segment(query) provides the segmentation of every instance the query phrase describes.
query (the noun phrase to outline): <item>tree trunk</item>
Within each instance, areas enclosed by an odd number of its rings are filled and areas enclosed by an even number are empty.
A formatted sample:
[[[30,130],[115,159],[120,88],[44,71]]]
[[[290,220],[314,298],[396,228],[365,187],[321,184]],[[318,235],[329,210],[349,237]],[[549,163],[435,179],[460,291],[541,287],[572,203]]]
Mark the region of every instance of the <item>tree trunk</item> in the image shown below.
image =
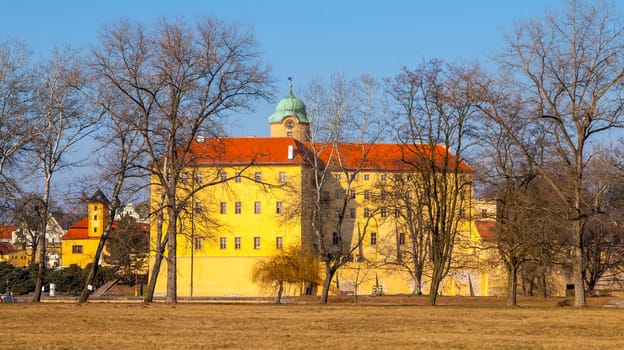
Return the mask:
[[[336,271],[336,270],[331,267],[329,263],[330,262],[326,262],[326,272],[325,277],[323,283],[323,290],[321,295],[320,304],[327,304],[328,302],[328,296],[331,283],[332,280]]]
[[[45,267],[46,259],[46,252],[45,231],[41,231],[40,245],[41,247],[40,252],[36,283],[34,294],[32,302],[40,302],[42,294],[43,282],[43,276],[46,266]]]
[[[94,259],[92,264],[84,287],[79,298],[79,303],[86,303],[90,294],[93,291],[88,287],[92,286],[95,287],[94,281],[99,269],[99,261],[108,235],[108,231],[110,231],[110,228],[107,228],[104,233],[101,237],[95,254]]]
[[[152,271],[148,284],[148,288],[144,297],[144,303],[152,303],[156,284],[160,270],[163,258],[164,258],[164,244],[157,252],[155,255],[154,266],[153,264]]]
[[[515,266],[510,266],[507,268],[508,274],[508,287],[507,306],[517,306],[517,280],[518,268]]]
[[[283,281],[280,281],[279,284],[277,296],[276,300],[276,304],[281,304],[281,300],[283,291]]]
[[[439,291],[439,286],[442,280],[440,268],[436,266],[434,266],[431,282],[430,291],[428,298],[429,305],[434,306],[436,305],[438,293]]]
[[[166,301],[169,303],[177,303],[177,263],[176,259],[177,255],[177,213],[175,209],[175,199],[171,197],[173,195],[175,198],[175,194],[170,194],[168,200],[169,204],[168,209],[167,246],[167,282]]]

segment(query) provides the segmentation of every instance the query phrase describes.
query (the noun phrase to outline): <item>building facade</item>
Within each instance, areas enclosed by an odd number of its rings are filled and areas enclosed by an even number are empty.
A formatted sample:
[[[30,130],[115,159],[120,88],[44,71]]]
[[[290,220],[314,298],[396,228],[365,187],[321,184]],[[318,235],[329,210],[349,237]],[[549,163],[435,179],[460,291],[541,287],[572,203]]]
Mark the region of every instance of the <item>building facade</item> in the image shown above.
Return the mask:
[[[310,123],[304,103],[295,97],[292,92],[277,104],[276,113],[269,117],[270,137],[198,139],[193,142],[191,152],[194,156],[180,180],[180,197],[193,193],[185,211],[180,214],[177,242],[177,294],[182,297],[239,296],[243,297],[270,296],[274,292],[252,282],[253,269],[259,260],[268,258],[289,246],[304,246],[318,252],[318,241],[314,240],[312,200],[320,194],[320,208],[317,214],[326,227],[323,244],[329,247],[345,244],[354,248],[346,259],[348,263],[339,270],[332,284],[332,292],[344,294],[370,294],[373,286],[389,294],[412,293],[415,289],[414,280],[403,264],[396,261],[410,245],[409,234],[399,226],[399,207],[387,203],[399,189],[393,185],[414,175],[413,169],[402,160],[409,146],[394,144],[373,144],[367,145],[339,144],[328,147],[310,141]],[[458,249],[465,260],[444,282],[444,293],[486,295],[481,289],[483,276],[476,264],[474,247],[481,241],[472,219],[472,186],[463,190],[461,207],[455,210],[463,217],[459,220]],[[164,296],[166,292],[167,271],[165,259],[159,273],[155,296]],[[458,171],[466,184],[471,183],[472,169],[461,162]],[[325,180],[319,193],[315,193],[314,183],[321,167]],[[285,292],[292,295],[319,289],[290,286]],[[156,209],[160,191],[156,184],[152,190],[152,209]],[[157,225],[152,224],[150,252],[156,248]],[[341,232],[331,232],[331,221],[341,219]],[[447,150],[436,146],[431,152],[434,156]],[[153,265],[154,257],[152,253],[149,266]]]

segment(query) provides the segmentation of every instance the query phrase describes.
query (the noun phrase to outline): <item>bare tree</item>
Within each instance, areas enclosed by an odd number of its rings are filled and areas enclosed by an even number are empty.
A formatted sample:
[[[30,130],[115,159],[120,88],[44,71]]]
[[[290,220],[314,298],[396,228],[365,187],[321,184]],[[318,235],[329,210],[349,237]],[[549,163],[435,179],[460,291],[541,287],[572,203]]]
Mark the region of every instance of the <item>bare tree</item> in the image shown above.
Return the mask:
[[[14,164],[15,157],[32,138],[34,134],[30,130],[28,121],[30,108],[31,90],[31,82],[32,78],[29,63],[29,52],[23,43],[12,40],[7,40],[0,44],[0,197],[11,197],[16,192],[17,187],[13,180],[7,174],[7,166]]]
[[[412,187],[414,191],[414,202],[422,207],[422,213],[415,212],[419,216],[410,219],[421,221],[428,238],[429,247],[428,252],[432,267],[432,272],[429,299],[430,305],[435,305],[439,286],[451,267],[453,251],[460,229],[461,222],[467,218],[469,199],[472,186],[471,171],[464,161],[469,146],[471,124],[477,110],[475,106],[480,93],[474,90],[473,80],[478,79],[479,67],[462,67],[448,65],[440,61],[434,60],[422,64],[412,71],[404,67],[402,72],[389,81],[387,90],[394,102],[396,116],[400,122],[397,134],[399,142],[405,146],[402,161],[410,168]],[[415,226],[413,231],[417,234],[419,224],[411,223]],[[415,264],[422,260],[415,259]]]
[[[593,293],[601,280],[616,280],[624,265],[624,248],[622,244],[624,236],[622,225],[624,204],[621,197],[621,189],[622,185],[620,164],[617,158],[617,154],[603,147],[596,147],[594,155],[588,162],[588,167],[586,177],[589,184],[585,187],[586,201],[594,204],[596,208],[595,212],[588,220],[584,228],[583,237],[586,247],[585,252],[585,281],[589,293]]]
[[[356,222],[348,219],[347,210],[355,204],[356,179],[366,164],[367,155],[383,133],[383,124],[381,119],[383,106],[375,92],[377,82],[369,76],[361,75],[359,79],[349,80],[339,75],[334,75],[328,85],[314,81],[309,88],[308,105],[308,112],[312,117],[313,123],[311,135],[310,152],[304,156],[311,169],[311,190],[304,201],[304,211],[310,215],[312,235],[311,240],[314,249],[325,266],[325,272],[320,303],[326,305],[331,284],[337,270],[351,260],[355,252],[358,251],[367,233],[372,215]]]
[[[182,18],[172,22],[165,18],[148,30],[142,25],[121,21],[104,29],[98,48],[93,51],[95,71],[105,78],[111,89],[116,89],[133,107],[134,114],[129,116],[142,137],[148,162],[141,165],[151,174],[154,219],[155,257],[152,267],[146,302],[151,301],[166,247],[167,251],[167,302],[177,302],[177,277],[176,268],[178,215],[187,202],[178,200],[178,190],[180,178],[193,157],[190,150],[193,139],[198,135],[217,137],[223,135],[222,124],[228,113],[249,109],[253,100],[267,97],[266,91],[271,85],[268,75],[268,70],[259,59],[254,38],[250,30],[238,24],[225,24],[215,18],[201,18],[190,26]],[[162,231],[166,226],[167,232]]]
[[[111,199],[106,209],[108,221],[104,223],[104,230],[101,235],[85,285],[79,299],[80,304],[86,302],[99,269],[101,258],[108,239],[112,232],[115,215],[121,204],[120,198],[124,192],[135,193],[140,190],[140,185],[132,183],[132,179],[137,179],[146,175],[145,171],[141,171],[140,165],[144,165],[144,157],[141,134],[134,124],[131,116],[139,112],[133,110],[134,106],[121,96],[118,90],[107,87],[105,79],[93,79],[94,85],[89,89],[84,89],[85,96],[89,98],[95,110],[100,112],[105,118],[101,122],[101,129],[98,138],[102,145],[98,152],[102,155],[99,168],[104,170],[102,175],[103,183],[111,187]]]
[[[622,96],[624,76],[622,51],[624,47],[624,27],[615,10],[601,2],[592,4],[579,1],[570,1],[566,12],[549,16],[543,19],[519,23],[514,32],[506,37],[508,47],[502,58],[504,74],[514,78],[509,81],[521,87],[526,101],[530,103],[529,114],[523,117],[527,125],[531,123],[539,125],[547,131],[553,143],[554,155],[571,182],[567,184],[557,183],[540,165],[536,168],[552,186],[560,201],[568,206],[568,218],[572,227],[572,241],[574,248],[573,278],[575,286],[575,306],[586,306],[584,275],[584,249],[583,233],[584,227],[594,208],[587,206],[583,199],[583,189],[586,183],[584,177],[588,157],[591,152],[587,147],[590,140],[610,129],[622,126],[623,112]],[[510,128],[507,134],[514,139],[528,159],[533,160],[521,140],[516,139]],[[561,185],[570,187],[571,193],[565,192]]]
[[[47,218],[50,211],[51,186],[53,178],[59,170],[77,165],[78,161],[69,159],[77,146],[93,129],[94,121],[84,103],[85,102],[77,88],[85,84],[83,67],[75,53],[66,50],[62,52],[56,50],[47,62],[42,63],[36,70],[35,77],[33,116],[29,125],[31,132],[35,135],[28,149],[34,160],[39,163],[42,180],[42,198],[43,211],[39,244],[39,267],[33,302],[40,302],[43,280],[43,273],[46,267],[46,244]]]

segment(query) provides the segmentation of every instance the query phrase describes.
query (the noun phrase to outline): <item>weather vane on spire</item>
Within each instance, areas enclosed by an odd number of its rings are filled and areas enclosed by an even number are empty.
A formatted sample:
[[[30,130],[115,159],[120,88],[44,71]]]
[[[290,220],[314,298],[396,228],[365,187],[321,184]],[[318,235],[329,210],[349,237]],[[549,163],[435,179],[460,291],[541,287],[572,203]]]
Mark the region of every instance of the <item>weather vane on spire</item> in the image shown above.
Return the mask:
[[[289,83],[289,88],[290,92],[289,90],[290,95],[292,95],[292,90],[293,86],[292,81],[292,77],[290,76],[288,77]]]

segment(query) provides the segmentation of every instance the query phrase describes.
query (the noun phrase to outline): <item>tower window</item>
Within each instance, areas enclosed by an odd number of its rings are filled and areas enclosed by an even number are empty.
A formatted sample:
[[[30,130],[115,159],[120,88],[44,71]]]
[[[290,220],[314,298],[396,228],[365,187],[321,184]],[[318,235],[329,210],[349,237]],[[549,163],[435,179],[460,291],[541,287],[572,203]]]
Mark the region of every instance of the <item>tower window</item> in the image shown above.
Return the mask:
[[[371,232],[370,240],[370,244],[373,245],[377,245],[377,233],[373,232]]]
[[[287,137],[292,137],[293,135],[291,131],[288,131],[287,133]]]
[[[254,237],[254,249],[258,250],[259,248],[260,250],[260,237]]]
[[[283,238],[281,237],[276,237],[276,249],[280,249],[279,250],[283,249]]]

